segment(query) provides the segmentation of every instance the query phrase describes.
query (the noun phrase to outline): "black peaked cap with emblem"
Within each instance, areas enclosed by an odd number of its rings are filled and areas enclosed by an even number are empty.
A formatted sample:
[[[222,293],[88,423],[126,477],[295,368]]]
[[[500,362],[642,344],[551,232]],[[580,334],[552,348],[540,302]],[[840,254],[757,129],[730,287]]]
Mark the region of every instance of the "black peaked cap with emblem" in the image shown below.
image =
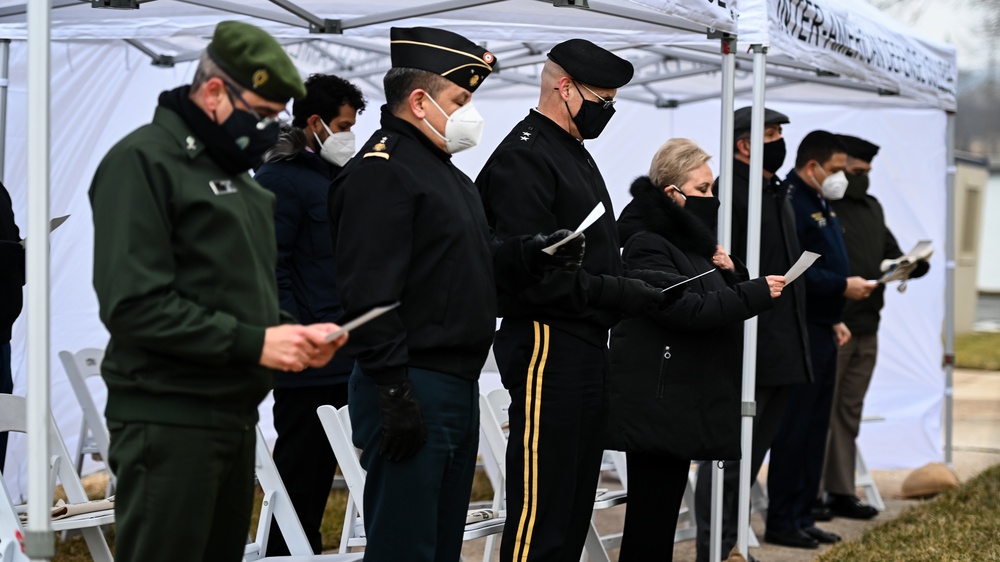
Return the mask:
[[[470,92],[474,92],[492,71],[497,59],[492,53],[460,35],[446,30],[425,27],[403,28],[392,27],[390,33],[391,64],[393,68],[412,68],[426,71],[441,75]]]
[[[240,86],[273,102],[287,103],[290,98],[300,99],[306,95],[304,83],[297,69],[284,49],[273,37],[263,30],[250,24],[236,21],[223,21],[217,25],[207,51],[213,61]]]
[[[857,137],[837,134],[836,136],[844,146],[848,156],[870,163],[879,151],[880,147],[866,140]]]
[[[751,130],[752,107],[749,106],[738,109],[734,112],[734,123],[733,125],[734,133]],[[785,114],[765,107],[764,112],[764,125],[786,124],[790,123],[790,120]]]
[[[579,82],[603,89],[617,89],[625,85],[633,78],[634,68],[630,62],[591,42],[583,39],[571,39],[555,45],[546,56],[561,67],[572,77]]]

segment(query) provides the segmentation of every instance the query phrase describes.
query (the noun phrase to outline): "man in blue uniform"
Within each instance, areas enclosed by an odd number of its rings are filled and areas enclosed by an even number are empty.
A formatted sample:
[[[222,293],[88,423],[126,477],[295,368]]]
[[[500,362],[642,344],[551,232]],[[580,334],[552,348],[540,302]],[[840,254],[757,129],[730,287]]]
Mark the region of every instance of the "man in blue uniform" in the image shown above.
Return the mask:
[[[845,149],[834,134],[819,130],[807,134],[798,149],[795,167],[786,180],[790,185],[798,238],[802,250],[814,252],[822,256],[805,272],[807,326],[814,382],[796,385],[793,389],[780,427],[772,445],[768,479],[769,503],[765,540],[772,543],[801,548],[817,548],[819,543],[833,543],[840,540],[839,536],[816,527],[812,509],[820,483],[836,370],[837,348],[847,343],[852,335],[841,318],[845,299],[860,300],[868,297],[874,286],[861,277],[850,275],[848,259],[838,219],[829,202],[842,198],[847,187]]]
[[[578,268],[583,255],[582,239],[564,245],[551,257],[540,250],[570,233],[565,230],[550,236],[526,236],[500,244],[491,235],[474,184],[451,162],[451,154],[477,145],[484,124],[471,99],[496,62],[494,55],[458,34],[431,28],[391,28],[391,69],[385,76],[386,105],[382,107],[381,125],[331,186],[330,217],[337,268],[337,285],[348,320],[376,306],[399,301],[401,305],[353,332],[349,351],[358,359],[349,383],[349,402],[354,444],[362,450],[361,463],[367,472],[364,502],[367,562],[426,562],[459,559],[478,447],[478,378],[492,342],[496,313],[497,282],[516,292],[535,282],[543,270],[552,267]]]
[[[276,271],[280,308],[304,324],[338,321],[343,312],[335,285],[335,265],[328,221],[328,194],[331,181],[355,152],[352,128],[366,104],[361,92],[349,82],[333,75],[314,74],[305,82],[306,96],[294,103],[292,128],[281,135],[276,145],[265,154],[265,164],[258,169],[254,179],[276,195],[275,225],[278,255]],[[277,436],[273,454],[275,463],[313,551],[318,555],[322,549],[320,527],[338,463],[315,411],[321,405],[343,406],[347,404],[347,382],[354,365],[354,358],[344,352],[323,367],[308,369],[300,373],[278,373],[275,384],[273,415]],[[289,555],[288,549],[278,525],[273,522],[267,548],[267,556]]]
[[[607,400],[603,382],[608,373],[608,330],[625,315],[639,316],[663,302],[664,294],[641,280],[624,278],[615,215],[604,179],[582,141],[598,137],[613,115],[616,90],[628,83],[634,73],[631,63],[588,41],[575,38],[552,47],[542,71],[539,103],[503,140],[476,179],[488,221],[501,238],[577,226],[599,202],[604,204],[605,214],[587,230],[587,250],[581,271],[552,271],[535,286],[525,291],[500,291],[499,308],[503,321],[493,346],[502,380],[511,395],[510,434],[506,456],[508,516],[500,550],[500,560],[579,560],[589,524],[602,456]]]

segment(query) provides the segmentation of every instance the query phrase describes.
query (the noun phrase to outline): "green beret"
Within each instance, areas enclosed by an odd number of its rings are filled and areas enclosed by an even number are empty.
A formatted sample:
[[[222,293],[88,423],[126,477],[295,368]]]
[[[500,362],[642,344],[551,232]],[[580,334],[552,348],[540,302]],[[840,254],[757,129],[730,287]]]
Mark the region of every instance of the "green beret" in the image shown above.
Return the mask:
[[[218,24],[207,50],[212,60],[240,86],[270,101],[286,104],[290,98],[300,99],[306,95],[306,90],[302,79],[297,69],[281,45],[265,31],[253,25],[236,21],[225,21]]]

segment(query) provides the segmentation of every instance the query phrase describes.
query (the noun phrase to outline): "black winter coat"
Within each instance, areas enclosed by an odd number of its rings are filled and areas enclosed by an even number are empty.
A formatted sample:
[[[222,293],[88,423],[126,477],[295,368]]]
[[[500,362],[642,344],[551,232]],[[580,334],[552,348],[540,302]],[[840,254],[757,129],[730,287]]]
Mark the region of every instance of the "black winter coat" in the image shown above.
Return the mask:
[[[11,199],[5,187],[0,182],[0,345],[11,341],[11,329],[22,308],[22,287],[25,281],[25,255],[24,250],[20,245],[20,232],[14,221],[14,216]]]
[[[612,449],[666,455],[684,459],[740,459],[740,417],[742,353],[742,321],[774,306],[765,278],[747,280],[746,269],[735,260],[736,273],[718,270],[689,283],[684,296],[666,309],[638,318],[624,320],[612,331],[610,350],[611,355],[609,439]],[[628,269],[658,270],[692,277],[713,268],[711,260],[716,248],[716,238],[699,220],[674,203],[645,176],[632,184],[633,200],[624,209],[618,223],[620,239],[625,240],[623,258]]]

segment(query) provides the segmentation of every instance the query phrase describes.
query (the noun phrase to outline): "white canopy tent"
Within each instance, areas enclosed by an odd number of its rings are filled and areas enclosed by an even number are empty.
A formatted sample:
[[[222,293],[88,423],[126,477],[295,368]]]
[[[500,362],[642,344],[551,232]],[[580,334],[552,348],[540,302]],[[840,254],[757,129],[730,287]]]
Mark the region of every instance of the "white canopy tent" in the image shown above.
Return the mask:
[[[619,112],[608,131],[589,146],[604,169],[618,211],[625,205],[630,178],[645,172],[654,150],[671,136],[689,136],[706,147],[724,147],[715,162],[725,167],[732,158],[720,116],[731,115],[732,101],[718,102],[727,59],[737,95],[747,95],[752,78],[743,55],[719,56],[720,45],[735,49],[708,29],[734,33],[734,17],[722,2],[645,0],[591,1],[589,10],[560,9],[536,0],[421,2],[396,0],[374,3],[259,0],[240,2],[146,0],[138,11],[92,10],[89,2],[54,0],[52,13],[51,146],[51,217],[70,212],[74,217],[52,236],[51,315],[30,316],[36,329],[51,317],[51,346],[41,345],[41,359],[26,361],[24,318],[15,326],[14,359],[17,393],[25,393],[28,365],[34,377],[46,378],[47,364],[59,350],[104,346],[107,340],[90,283],[92,231],[86,192],[93,171],[107,149],[127,132],[148,121],[159,92],[191,80],[194,60],[219,20],[235,18],[260,24],[284,42],[303,72],[334,72],[359,82],[374,107],[379,104],[381,76],[387,68],[388,26],[427,25],[448,28],[485,43],[500,58],[500,68],[476,95],[489,126],[481,148],[458,156],[455,161],[473,178],[495,144],[537,98],[537,71],[550,45],[577,35],[619,50],[637,65],[636,79],[620,93]],[[787,135],[791,147],[813,127],[866,136],[888,147],[898,141],[921,156],[920,167],[909,161],[909,152],[882,152],[874,179],[873,192],[885,202],[891,224],[894,209],[904,209],[907,228],[893,225],[902,245],[923,237],[940,238],[941,181],[945,158],[935,152],[944,122],[937,100],[859,71],[848,79],[816,73],[821,64],[784,55],[769,58],[768,104],[793,116]],[[936,363],[938,307],[928,315],[904,314],[898,322],[907,330],[884,344],[878,380],[890,381],[883,398],[877,384],[871,394],[891,429],[872,466],[912,466],[940,458],[940,443],[933,438],[935,404],[940,404],[941,389],[912,388],[910,373],[927,373],[927,366]],[[3,179],[13,196],[20,225],[45,222],[44,211],[25,220],[29,125],[25,117],[41,88],[25,87],[30,66],[23,3],[0,2],[0,37],[10,38],[10,97],[5,139],[7,169]],[[72,449],[80,417],[60,366],[53,362],[53,409]],[[906,300],[936,302],[942,283],[912,284]],[[25,442],[13,440],[8,465],[25,473]],[[372,106],[355,128],[362,139],[377,126],[377,112]],[[12,493],[25,495],[24,481],[15,469],[6,476]],[[917,440],[917,451],[900,450],[899,436]],[[27,310],[39,310],[29,286]],[[909,97],[877,96],[880,90],[904,93]],[[28,284],[44,287],[36,270]],[[896,308],[890,295],[885,325]],[[905,194],[894,186],[910,184],[916,189]],[[271,409],[264,403],[261,420],[268,421]],[[680,106],[684,111],[665,112],[656,108]],[[48,393],[47,387],[31,388],[34,393]],[[342,34],[310,33],[340,29]],[[931,271],[944,272],[939,262]],[[886,362],[898,364],[885,372]]]

